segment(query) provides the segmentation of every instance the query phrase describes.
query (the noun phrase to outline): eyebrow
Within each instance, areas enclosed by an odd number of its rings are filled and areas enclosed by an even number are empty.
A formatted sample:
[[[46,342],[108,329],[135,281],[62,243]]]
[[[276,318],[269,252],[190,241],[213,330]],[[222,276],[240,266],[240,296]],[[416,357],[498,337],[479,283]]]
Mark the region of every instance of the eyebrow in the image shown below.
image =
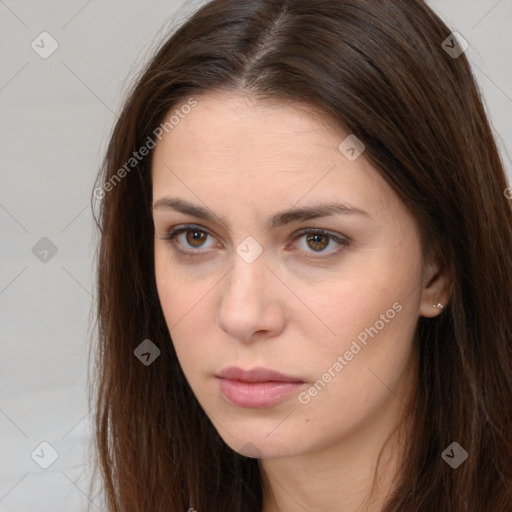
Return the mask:
[[[326,217],[336,215],[362,215],[371,218],[368,212],[341,202],[330,202],[304,207],[291,209],[278,212],[269,219],[269,224],[272,229],[295,222],[303,221],[321,217]],[[164,197],[156,201],[153,206],[153,210],[160,209],[170,209],[208,221],[222,225],[229,231],[228,222],[223,218],[219,216],[209,209],[193,204],[181,199]]]

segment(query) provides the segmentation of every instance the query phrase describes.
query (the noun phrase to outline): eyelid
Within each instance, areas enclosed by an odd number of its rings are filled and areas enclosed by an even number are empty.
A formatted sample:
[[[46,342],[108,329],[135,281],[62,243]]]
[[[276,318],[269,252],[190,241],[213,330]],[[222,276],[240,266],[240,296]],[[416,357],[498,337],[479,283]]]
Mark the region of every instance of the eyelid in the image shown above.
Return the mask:
[[[299,251],[308,254],[304,257],[315,259],[327,258],[336,254],[342,249],[351,245],[351,239],[343,235],[338,234],[322,228],[311,228],[303,228],[296,232],[292,236],[292,244],[305,235],[310,234],[319,234],[324,235],[335,241],[340,247],[326,252],[319,252]],[[177,236],[186,231],[193,230],[204,233],[215,239],[216,237],[209,229],[199,225],[193,224],[182,224],[168,229],[160,239],[169,241],[180,252],[188,256],[200,256],[211,251],[213,248],[195,250],[191,249],[183,249],[175,240]],[[288,243],[287,248],[291,245]]]

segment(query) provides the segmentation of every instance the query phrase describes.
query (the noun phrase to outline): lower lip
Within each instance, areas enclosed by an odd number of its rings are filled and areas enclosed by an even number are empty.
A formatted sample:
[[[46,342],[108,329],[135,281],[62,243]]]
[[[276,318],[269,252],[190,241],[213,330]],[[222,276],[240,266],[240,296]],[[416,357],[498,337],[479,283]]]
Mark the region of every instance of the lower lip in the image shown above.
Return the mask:
[[[249,382],[220,378],[220,388],[225,397],[233,404],[241,407],[252,408],[263,408],[272,406],[286,399],[300,387],[304,384],[300,382]]]

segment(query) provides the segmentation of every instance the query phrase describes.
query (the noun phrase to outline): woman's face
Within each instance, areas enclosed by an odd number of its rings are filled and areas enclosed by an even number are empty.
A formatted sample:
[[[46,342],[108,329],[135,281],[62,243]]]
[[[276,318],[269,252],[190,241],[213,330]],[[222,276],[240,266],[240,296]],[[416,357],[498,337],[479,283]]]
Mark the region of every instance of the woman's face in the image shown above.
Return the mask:
[[[303,106],[280,103],[256,103],[236,93],[219,92],[197,96],[197,105],[187,111],[156,146],[152,168],[156,279],[159,297],[179,361],[193,392],[226,444],[244,455],[272,458],[312,453],[378,429],[396,419],[414,382],[415,360],[414,332],[419,315],[432,316],[438,311],[431,306],[442,298],[424,284],[429,278],[422,265],[419,232],[413,217],[365,156],[334,123]],[[168,233],[180,229],[170,240]]]

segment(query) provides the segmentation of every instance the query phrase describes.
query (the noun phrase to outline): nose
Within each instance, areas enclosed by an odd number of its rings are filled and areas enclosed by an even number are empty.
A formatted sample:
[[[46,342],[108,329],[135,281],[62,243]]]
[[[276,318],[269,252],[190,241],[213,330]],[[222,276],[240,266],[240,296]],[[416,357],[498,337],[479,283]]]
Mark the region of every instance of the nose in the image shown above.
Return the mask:
[[[277,336],[283,331],[285,325],[284,304],[282,299],[283,287],[279,280],[267,266],[265,259],[261,257],[251,263],[246,262],[237,256],[232,270],[226,276],[218,313],[218,324],[220,328],[232,337],[240,341],[249,342],[259,339]]]

